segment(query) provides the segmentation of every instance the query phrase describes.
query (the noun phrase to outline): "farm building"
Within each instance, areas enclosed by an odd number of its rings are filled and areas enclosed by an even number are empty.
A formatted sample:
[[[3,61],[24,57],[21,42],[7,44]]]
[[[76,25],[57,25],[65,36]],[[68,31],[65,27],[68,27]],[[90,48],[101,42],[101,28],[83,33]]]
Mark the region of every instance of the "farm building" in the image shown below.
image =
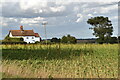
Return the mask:
[[[8,35],[10,36],[8,37],[15,38],[23,38],[24,41],[28,43],[35,43],[37,41],[41,42],[39,41],[41,40],[39,34],[38,33],[34,33],[34,31],[32,30],[23,30],[23,26],[20,26],[20,30],[10,30]]]

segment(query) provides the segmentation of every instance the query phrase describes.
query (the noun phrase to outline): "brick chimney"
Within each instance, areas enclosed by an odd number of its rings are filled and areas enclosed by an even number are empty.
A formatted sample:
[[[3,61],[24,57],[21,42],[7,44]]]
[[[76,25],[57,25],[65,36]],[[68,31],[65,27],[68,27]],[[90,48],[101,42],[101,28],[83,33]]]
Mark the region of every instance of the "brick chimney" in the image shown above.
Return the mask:
[[[23,26],[21,24],[20,29],[22,32],[23,30]]]

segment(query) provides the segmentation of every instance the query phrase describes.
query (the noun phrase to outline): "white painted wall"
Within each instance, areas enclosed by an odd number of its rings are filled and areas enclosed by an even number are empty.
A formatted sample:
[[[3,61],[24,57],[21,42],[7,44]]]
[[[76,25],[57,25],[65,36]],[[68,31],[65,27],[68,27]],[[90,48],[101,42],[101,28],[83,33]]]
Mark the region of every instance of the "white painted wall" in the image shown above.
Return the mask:
[[[40,41],[40,37],[35,37],[35,41]]]
[[[12,36],[11,32],[10,31],[9,37],[17,38],[21,38],[22,37],[23,38],[25,42],[30,43],[35,43],[37,41],[41,42],[40,41],[40,37],[30,36]]]
[[[39,37],[37,38],[34,36],[24,36],[23,38],[25,42],[30,43],[36,43],[34,42],[39,41],[40,43],[40,38]]]
[[[34,36],[23,36],[24,41],[28,43],[35,43],[35,41],[34,38],[35,40]]]
[[[10,31],[9,37],[13,37]]]

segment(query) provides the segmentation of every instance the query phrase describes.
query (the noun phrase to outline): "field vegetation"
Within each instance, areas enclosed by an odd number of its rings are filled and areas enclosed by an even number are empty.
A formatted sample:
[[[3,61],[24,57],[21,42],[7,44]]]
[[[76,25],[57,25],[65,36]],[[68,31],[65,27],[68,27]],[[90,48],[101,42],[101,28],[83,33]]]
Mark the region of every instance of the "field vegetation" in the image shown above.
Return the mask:
[[[12,77],[16,76],[22,78],[117,78],[118,76],[118,44],[54,44],[50,45],[34,44],[17,44],[15,45],[0,45],[2,48],[2,73],[5,74],[3,77]],[[10,76],[5,76],[5,75],[9,75]]]

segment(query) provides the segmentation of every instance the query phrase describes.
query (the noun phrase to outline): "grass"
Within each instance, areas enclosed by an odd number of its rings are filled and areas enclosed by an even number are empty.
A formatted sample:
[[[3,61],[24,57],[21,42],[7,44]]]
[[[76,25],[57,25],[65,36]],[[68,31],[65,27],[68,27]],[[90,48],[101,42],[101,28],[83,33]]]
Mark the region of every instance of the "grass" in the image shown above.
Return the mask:
[[[18,75],[19,77],[28,78],[47,78],[51,77],[56,78],[117,78],[118,76],[118,44],[101,44],[103,45],[97,44],[62,44],[44,45],[34,44],[30,45],[20,45],[16,44],[18,45],[1,45],[2,47],[2,53],[3,60],[2,58],[3,73],[8,74],[12,76]],[[2,77],[7,77],[5,76],[4,76]]]
[[[1,73],[3,78],[20,78],[20,77],[16,75],[17,76],[13,75],[15,76],[9,74],[3,73]]]

